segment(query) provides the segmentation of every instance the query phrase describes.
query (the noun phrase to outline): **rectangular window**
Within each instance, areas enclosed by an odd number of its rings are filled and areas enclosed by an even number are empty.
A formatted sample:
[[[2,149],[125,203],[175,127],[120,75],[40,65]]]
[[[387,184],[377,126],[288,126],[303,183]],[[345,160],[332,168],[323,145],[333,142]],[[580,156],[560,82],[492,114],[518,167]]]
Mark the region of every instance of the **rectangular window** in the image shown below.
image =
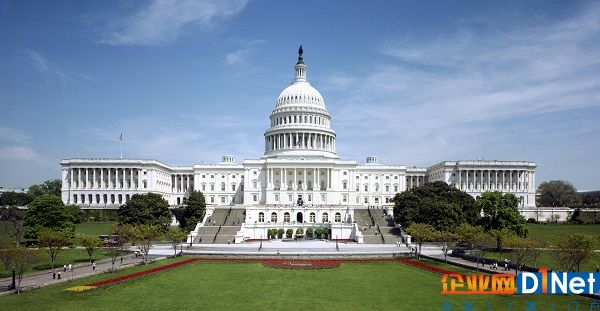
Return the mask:
[[[206,191],[206,185],[203,184],[201,187],[202,189],[202,191]]]
[[[343,189],[347,189],[347,182],[343,182]]]
[[[321,200],[322,202],[326,202],[326,195],[324,194],[321,195]]]
[[[221,203],[225,203],[225,198],[223,195],[221,198]]]
[[[368,184],[365,184],[364,187],[364,191],[367,192],[368,192]]]
[[[394,187],[394,191],[397,192],[398,192],[398,187],[396,184]]]
[[[253,194],[252,196],[253,198],[253,202],[257,202],[258,200],[258,195],[257,194]]]
[[[386,190],[384,191],[389,192],[389,188],[390,188],[387,184],[385,187]]]
[[[360,199],[357,195],[356,199],[356,203],[359,204],[360,203]]]
[[[293,199],[291,194],[289,195],[288,196],[288,201],[291,202],[292,202]]]
[[[368,197],[365,197],[364,199],[364,203],[366,203],[367,205],[368,201]]]
[[[214,196],[211,196],[210,199],[211,203],[214,203],[215,200],[213,199],[215,199]]]
[[[379,198],[375,198],[374,201],[374,203],[379,203]]]
[[[279,202],[279,195],[277,194],[273,197],[275,197],[275,201],[278,202]]]
[[[343,195],[343,202],[347,202],[348,200],[348,199],[347,195]]]
[[[312,201],[312,195],[310,194],[308,194],[308,198],[307,199],[308,201]]]
[[[209,190],[214,191],[214,187],[215,189],[214,184],[211,184],[211,188],[210,186],[211,189]]]

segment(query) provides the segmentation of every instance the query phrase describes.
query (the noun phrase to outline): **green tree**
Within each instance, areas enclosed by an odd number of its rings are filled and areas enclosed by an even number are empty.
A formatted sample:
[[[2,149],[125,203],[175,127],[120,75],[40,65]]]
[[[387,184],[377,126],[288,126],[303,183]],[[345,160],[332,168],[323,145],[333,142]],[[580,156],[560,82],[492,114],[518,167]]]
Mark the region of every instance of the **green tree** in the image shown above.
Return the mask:
[[[173,212],[178,222],[181,229],[186,231],[190,231],[194,230],[197,223],[202,221],[204,217],[206,208],[205,198],[202,192],[198,191],[192,191],[190,195],[187,200],[187,204],[182,207],[174,209]]]
[[[286,238],[291,238],[293,234],[293,229],[287,229],[286,232]]]
[[[566,181],[560,180],[550,180],[552,181],[543,182],[538,188],[538,196],[536,200],[538,206],[564,207],[563,206],[569,207],[581,203],[581,198],[572,184]]]
[[[520,269],[520,268],[527,260],[531,258],[532,252],[532,244],[530,240],[522,238],[518,236],[514,236],[506,243],[511,250],[508,254],[511,261],[515,266],[515,277]]]
[[[38,184],[30,186],[28,190],[28,194],[32,195],[34,198],[39,197],[45,195],[53,195],[59,197],[61,197],[62,180],[58,179],[46,180],[43,184]]]
[[[473,253],[477,259],[477,271],[479,271],[479,265],[486,251],[487,250],[495,245],[495,238],[488,233],[484,232],[476,234],[473,238],[471,244],[473,249]]]
[[[25,206],[31,202],[32,200],[33,202],[33,196],[27,193],[19,192],[15,192],[9,191],[11,192],[5,192],[1,194],[0,195],[0,206]]]
[[[12,258],[11,262],[15,272],[17,284],[16,285],[17,294],[19,294],[21,289],[21,285],[22,279],[26,271],[27,271],[36,263],[40,261],[39,255],[37,252],[29,250],[23,247],[19,247],[14,250],[12,254]]]
[[[82,210],[78,205],[70,204],[72,205],[65,205],[65,207],[71,216],[71,221],[75,224],[81,223],[82,222],[86,220],[85,214]]]
[[[12,267],[12,261],[14,256],[14,252],[16,249],[14,243],[8,241],[2,240],[0,240],[0,259],[2,262],[5,272],[8,272]]]
[[[580,270],[581,265],[590,258],[593,252],[595,243],[595,239],[591,236],[584,234],[574,233],[576,234],[563,234],[557,239],[555,257],[557,261],[561,266],[564,271]]]
[[[447,231],[464,223],[471,224],[475,224],[478,220],[480,216],[478,208],[475,205],[475,201],[470,195],[451,186],[444,182],[439,181],[431,183],[397,194],[394,198],[394,215],[396,222],[400,224],[404,227],[408,227],[414,223],[419,223],[430,224],[438,230]]]
[[[51,262],[51,268],[54,273],[54,267],[57,255],[65,247],[71,245],[72,241],[70,233],[63,231],[47,229],[43,229],[39,231],[38,240],[39,245],[47,249],[50,256]]]
[[[450,250],[454,248],[459,240],[459,236],[456,234],[452,232],[448,231],[444,231],[442,232],[438,232],[437,237],[434,239],[440,243],[442,247],[442,251],[444,255],[445,264],[447,264],[447,256]]]
[[[479,226],[474,226],[466,224],[462,224],[454,229],[453,231],[457,234],[459,239],[459,243],[464,244],[462,245],[467,245],[472,248],[475,241],[477,237],[484,233],[483,227]]]
[[[306,231],[306,235],[308,238],[312,238],[313,236],[314,229],[312,228],[307,228]]]
[[[186,241],[187,236],[186,232],[183,231],[179,228],[175,227],[175,228],[171,227],[167,233],[167,237],[168,239],[171,243],[174,249],[174,256],[178,255],[177,254],[177,246],[183,242]]]
[[[439,232],[430,224],[418,223],[413,223],[405,231],[412,237],[412,241],[418,245],[418,254],[420,259],[421,250],[422,246],[425,242],[432,241],[439,236]]]
[[[137,225],[154,225],[159,226],[166,230],[169,226],[171,222],[171,214],[168,203],[161,195],[153,193],[146,194],[134,194],[127,203],[119,208],[118,215],[120,224]]]
[[[32,202],[28,206],[25,216],[24,224],[27,228],[25,236],[29,238],[37,238],[41,229],[49,229],[58,231],[62,231],[74,236],[75,227],[72,221],[72,215],[59,197],[52,195],[43,195],[38,197]]]
[[[483,226],[486,230],[496,230],[507,229],[513,231],[517,236],[525,237],[528,235],[528,231],[525,218],[519,213],[518,208],[519,200],[514,194],[506,193],[507,194],[497,191],[483,193],[476,201],[476,206],[483,211],[483,216],[480,221]]]
[[[284,229],[278,229],[277,232],[278,237],[281,238],[282,238],[285,232]]]
[[[152,245],[164,235],[164,227],[160,225],[155,225],[141,224],[130,227],[129,240],[137,244],[142,254],[144,259],[144,263],[147,264],[148,260],[148,255]]]
[[[81,241],[81,245],[85,248],[87,253],[89,257],[90,262],[92,262],[92,257],[94,253],[101,245],[101,241],[99,238],[89,237],[84,237]]]
[[[23,223],[25,216],[25,210],[20,209],[15,206],[10,206],[5,208],[0,207],[0,219],[3,224],[4,230],[9,237],[14,240],[17,247],[18,247],[23,236],[25,232],[25,228]]]

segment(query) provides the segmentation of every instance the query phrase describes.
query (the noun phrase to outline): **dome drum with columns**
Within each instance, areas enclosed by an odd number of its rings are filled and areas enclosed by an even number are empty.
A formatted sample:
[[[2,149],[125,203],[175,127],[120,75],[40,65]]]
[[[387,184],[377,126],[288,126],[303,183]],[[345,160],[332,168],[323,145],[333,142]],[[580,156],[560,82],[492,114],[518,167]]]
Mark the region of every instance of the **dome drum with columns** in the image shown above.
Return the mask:
[[[77,204],[84,208],[118,208],[136,193],[158,193],[173,206],[183,205],[192,190],[203,191],[208,205],[206,218],[222,209],[244,210],[239,229],[235,235],[235,242],[266,237],[270,228],[305,228],[319,226],[339,229],[339,238],[362,242],[362,235],[354,217],[356,209],[376,206],[392,210],[394,194],[435,181],[443,181],[476,197],[489,190],[497,190],[515,194],[521,201],[521,209],[535,207],[535,163],[526,161],[445,161],[429,167],[418,167],[382,164],[377,156],[369,156],[365,163],[340,159],[336,152],[336,133],[331,127],[331,117],[321,93],[308,82],[306,65],[300,48],[293,81],[280,93],[270,117],[270,126],[264,133],[265,153],[259,159],[247,159],[238,164],[233,156],[224,156],[223,161],[215,164],[198,164],[186,167],[171,166],[154,160],[128,159],[66,159],[61,161],[63,182],[62,199],[67,204]],[[203,224],[199,223],[193,236],[198,233]]]

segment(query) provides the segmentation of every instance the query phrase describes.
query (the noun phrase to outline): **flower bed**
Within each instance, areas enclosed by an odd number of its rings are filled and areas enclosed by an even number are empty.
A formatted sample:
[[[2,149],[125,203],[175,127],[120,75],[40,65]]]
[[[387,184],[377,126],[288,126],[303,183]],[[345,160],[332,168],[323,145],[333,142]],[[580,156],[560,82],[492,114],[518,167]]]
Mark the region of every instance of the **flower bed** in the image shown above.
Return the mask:
[[[262,264],[267,267],[275,268],[288,269],[301,269],[305,270],[324,269],[336,268],[340,266],[341,261],[335,260],[300,260],[270,259],[262,260]]]
[[[403,263],[412,266],[429,271],[440,274],[452,274],[457,272],[455,272],[436,267],[417,261],[407,258],[400,258],[399,260]]]
[[[96,288],[96,286],[80,285],[79,286],[75,286],[64,289],[64,291],[69,292],[80,293],[84,292],[89,291]]]

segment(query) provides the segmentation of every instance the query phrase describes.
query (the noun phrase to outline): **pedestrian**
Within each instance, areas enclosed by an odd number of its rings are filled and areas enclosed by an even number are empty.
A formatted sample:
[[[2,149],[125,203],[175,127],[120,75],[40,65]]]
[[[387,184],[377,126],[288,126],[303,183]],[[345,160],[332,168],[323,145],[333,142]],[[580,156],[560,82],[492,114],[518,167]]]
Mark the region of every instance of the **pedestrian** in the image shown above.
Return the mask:
[[[61,278],[61,271],[58,271],[57,278],[58,279],[60,280]]]
[[[63,272],[66,272],[67,270],[67,266],[65,263],[63,266]]]
[[[123,262],[123,257],[120,257],[120,263],[122,266]]]
[[[92,264],[92,270],[94,271],[96,268],[96,264],[95,260]]]
[[[53,271],[52,278],[55,279],[56,279],[56,272]]]
[[[509,263],[505,262],[504,269],[506,271],[508,271],[508,264]]]
[[[73,264],[69,263],[68,268],[69,271],[72,271],[72,265]]]

